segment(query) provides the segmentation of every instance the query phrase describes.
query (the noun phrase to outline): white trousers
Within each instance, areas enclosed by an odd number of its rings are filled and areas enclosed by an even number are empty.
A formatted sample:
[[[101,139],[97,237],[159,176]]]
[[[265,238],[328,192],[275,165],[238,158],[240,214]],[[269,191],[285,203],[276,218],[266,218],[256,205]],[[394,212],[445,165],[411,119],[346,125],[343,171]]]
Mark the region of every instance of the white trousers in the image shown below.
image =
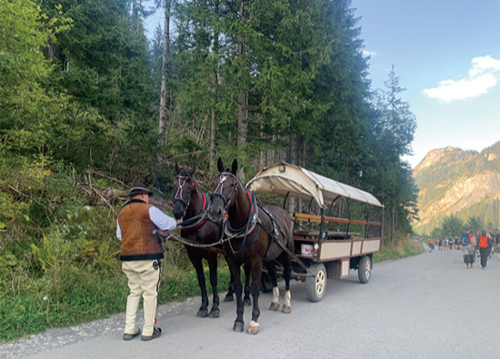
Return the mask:
[[[141,297],[143,297],[144,317],[144,323],[142,335],[150,337],[153,333],[156,315],[158,293],[161,277],[161,267],[160,260],[142,260],[140,261],[126,261],[122,262],[122,269],[128,279],[128,285],[130,289],[130,293],[127,299],[126,320],[124,333],[133,334],[136,332],[136,315]]]

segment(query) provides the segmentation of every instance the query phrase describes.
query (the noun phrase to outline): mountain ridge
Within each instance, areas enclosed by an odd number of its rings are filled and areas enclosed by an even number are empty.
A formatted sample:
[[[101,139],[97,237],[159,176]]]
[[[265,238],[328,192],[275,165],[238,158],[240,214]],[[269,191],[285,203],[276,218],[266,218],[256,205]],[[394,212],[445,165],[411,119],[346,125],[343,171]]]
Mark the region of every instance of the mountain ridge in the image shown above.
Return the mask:
[[[481,218],[485,225],[489,224],[497,227],[500,220],[498,212],[500,207],[500,141],[480,152],[472,150],[464,150],[450,146],[429,151],[425,157],[413,171],[413,175],[416,184],[420,190],[418,200],[419,215],[420,220],[413,223],[414,228],[417,233],[429,233],[438,226],[443,218],[453,215],[465,220],[471,216],[477,216]]]

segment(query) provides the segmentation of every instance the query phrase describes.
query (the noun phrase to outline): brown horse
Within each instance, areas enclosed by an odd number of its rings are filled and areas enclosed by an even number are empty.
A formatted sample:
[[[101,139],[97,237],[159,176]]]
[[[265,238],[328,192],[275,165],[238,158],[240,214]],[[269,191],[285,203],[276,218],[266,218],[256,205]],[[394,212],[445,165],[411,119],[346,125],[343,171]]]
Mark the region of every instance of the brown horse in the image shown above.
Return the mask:
[[[221,238],[222,230],[221,224],[211,221],[207,216],[209,205],[208,198],[201,190],[194,176],[195,168],[193,167],[191,171],[185,170],[180,170],[176,163],[175,170],[177,175],[173,186],[174,194],[174,208],[173,213],[181,230],[181,237],[199,242],[202,245],[215,243]],[[198,281],[201,291],[202,302],[197,315],[199,317],[206,317],[217,318],[219,315],[219,298],[217,290],[217,253],[210,252],[201,248],[185,245],[190,260],[196,270]],[[213,304],[209,314],[208,307],[209,302],[206,287],[202,261],[204,258],[208,261],[210,277],[210,283],[212,287],[213,295]],[[247,270],[246,286],[245,291],[245,305],[251,305],[250,297],[249,278],[249,270]],[[232,277],[229,289],[224,301],[233,301],[234,281]]]
[[[278,243],[278,241],[291,252],[293,248],[293,231],[291,219],[287,212],[277,206],[270,206],[262,208],[258,206],[253,195],[247,191],[236,175],[238,164],[236,160],[233,161],[231,171],[225,170],[221,159],[218,158],[218,168],[220,175],[215,179],[212,209],[209,210],[209,217],[216,221],[223,221],[227,238],[224,244],[230,269],[235,279],[235,291],[237,302],[237,317],[233,327],[234,331],[242,332],[244,328],[243,314],[244,309],[241,297],[242,293],[242,285],[240,279],[240,268],[242,264],[251,269],[252,273],[252,289],[253,303],[252,320],[247,329],[247,333],[257,334],[259,329],[258,318],[260,314],[258,299],[260,291],[262,267],[263,263],[269,269],[269,273],[273,282],[273,302],[270,309],[276,311],[279,307],[278,299],[279,293],[277,286],[276,275],[273,261],[278,260],[284,267],[284,275],[286,286],[285,301],[282,312],[291,313],[290,298],[291,258]]]

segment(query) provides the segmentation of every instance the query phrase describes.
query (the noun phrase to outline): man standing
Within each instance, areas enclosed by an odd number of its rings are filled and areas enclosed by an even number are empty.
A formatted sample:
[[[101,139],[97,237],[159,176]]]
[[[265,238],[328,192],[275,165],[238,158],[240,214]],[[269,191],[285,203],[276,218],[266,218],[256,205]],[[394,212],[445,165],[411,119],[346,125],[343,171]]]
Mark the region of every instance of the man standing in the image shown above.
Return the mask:
[[[130,203],[119,212],[117,223],[117,236],[121,241],[121,250],[122,270],[127,276],[130,293],[127,299],[126,320],[123,340],[130,340],[142,333],[135,324],[137,311],[141,297],[143,297],[144,317],[144,325],[141,340],[146,341],[160,337],[161,329],[155,327],[158,291],[161,278],[161,260],[164,256],[161,242],[157,236],[152,234],[155,229],[168,231],[176,228],[176,221],[162,213],[159,209],[148,203],[151,193],[143,183],[137,183],[131,190],[129,194],[131,198]]]
[[[481,263],[482,269],[485,270],[489,253],[492,246],[492,244],[491,240],[486,234],[486,230],[483,230],[481,236],[479,237],[476,249],[479,253],[480,251]]]
[[[464,261],[467,269],[472,268],[473,268],[474,256],[474,235],[470,232],[470,228],[466,226],[465,230],[467,231],[462,234],[461,241],[462,247],[463,245]]]

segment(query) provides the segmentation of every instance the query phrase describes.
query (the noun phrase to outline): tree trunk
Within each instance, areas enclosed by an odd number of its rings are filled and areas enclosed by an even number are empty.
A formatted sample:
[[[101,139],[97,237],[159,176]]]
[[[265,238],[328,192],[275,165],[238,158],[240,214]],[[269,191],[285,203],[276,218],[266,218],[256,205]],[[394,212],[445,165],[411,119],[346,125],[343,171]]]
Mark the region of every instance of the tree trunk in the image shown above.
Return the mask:
[[[263,132],[264,126],[262,116],[260,116],[260,135],[262,146],[261,144],[260,158],[260,162],[259,166],[260,166],[259,170],[263,169],[266,165],[265,161],[266,155],[266,148],[263,144],[264,142],[262,138],[264,134]]]
[[[211,127],[210,148],[210,158],[209,171],[210,175],[213,175],[214,171],[214,166],[216,154],[216,134],[215,127],[216,123],[215,118],[215,112],[213,108],[212,107],[211,114]]]
[[[218,99],[218,86],[220,77],[217,64],[217,68],[215,70],[215,77],[214,98],[214,102],[212,106],[211,113],[211,126],[210,145],[210,149],[209,170],[211,176],[214,172],[215,159],[216,155],[216,125],[215,104]],[[214,31],[214,39],[213,52],[218,61],[219,39],[219,33],[216,31]],[[219,1],[217,0],[215,2],[216,14],[219,19]]]
[[[297,146],[297,136],[295,132],[291,132],[289,139],[289,156],[288,156],[290,163],[294,165],[298,165]],[[296,197],[290,197],[289,200],[289,208],[288,212],[289,212],[291,216],[295,210],[296,201]]]
[[[247,92],[240,90],[238,98],[238,105],[237,109],[238,113],[237,117],[238,119],[238,131],[237,146],[238,150],[243,149],[246,144],[247,134],[247,127],[248,123],[247,118],[248,114],[247,109],[247,100],[248,102]]]
[[[248,114],[247,107],[248,109],[248,93],[242,89],[243,85],[244,84],[240,83],[240,88],[238,96],[237,117],[237,127],[238,131],[237,138],[237,146],[238,150],[243,149],[246,144],[247,136]],[[247,71],[246,64],[243,63],[242,56],[244,53],[244,49],[245,45],[244,40],[242,36],[240,36],[238,46],[238,55],[240,58],[240,62],[242,65],[242,71]],[[245,20],[245,3],[246,2],[242,1],[240,7],[239,13],[241,21],[244,22]]]
[[[159,141],[161,145],[166,145],[167,140],[166,123],[167,110],[166,105],[168,88],[167,87],[168,78],[169,70],[168,66],[169,56],[169,44],[170,22],[170,14],[171,0],[165,0],[165,10],[164,31],[162,65],[162,75],[161,90],[160,107],[159,130]]]
[[[394,201],[393,204],[392,212],[391,227],[391,242],[394,242],[394,233],[395,217],[395,210]]]

